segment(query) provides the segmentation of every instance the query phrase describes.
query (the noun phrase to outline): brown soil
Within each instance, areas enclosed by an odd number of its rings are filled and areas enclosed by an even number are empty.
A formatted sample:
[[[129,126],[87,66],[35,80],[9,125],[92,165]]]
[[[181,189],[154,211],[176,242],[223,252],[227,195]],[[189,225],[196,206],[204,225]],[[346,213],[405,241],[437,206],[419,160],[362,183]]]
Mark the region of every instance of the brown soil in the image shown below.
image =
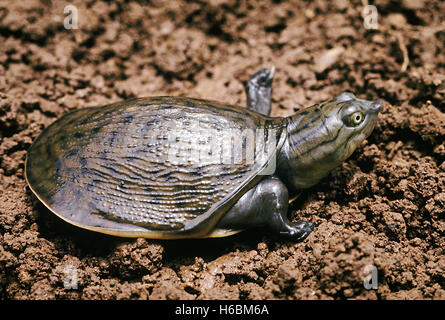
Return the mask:
[[[133,1],[5,1],[0,4],[0,283],[0,299],[202,299],[445,299],[445,237],[445,142],[445,26],[444,22],[445,2],[417,0],[377,1],[379,30],[364,30],[361,1],[248,1],[225,0],[199,1],[151,1],[146,5]],[[136,96],[181,95],[218,100],[233,104],[245,105],[243,84],[257,69],[276,66],[273,101],[273,115],[288,115],[299,109],[325,100],[347,89],[360,97],[385,101],[385,108],[372,135],[345,163],[315,187],[303,193],[293,212],[293,219],[307,219],[315,223],[316,229],[303,243],[291,243],[252,230],[225,239],[177,241],[155,241],[147,239],[121,239],[82,230],[65,223],[53,215],[33,196],[24,179],[25,152],[41,131],[58,117],[72,109],[109,103]],[[78,30],[64,29],[64,5],[75,4],[79,13]],[[366,290],[363,285],[366,265],[376,266],[378,273],[378,290]],[[68,268],[77,268],[78,289],[64,289]]]

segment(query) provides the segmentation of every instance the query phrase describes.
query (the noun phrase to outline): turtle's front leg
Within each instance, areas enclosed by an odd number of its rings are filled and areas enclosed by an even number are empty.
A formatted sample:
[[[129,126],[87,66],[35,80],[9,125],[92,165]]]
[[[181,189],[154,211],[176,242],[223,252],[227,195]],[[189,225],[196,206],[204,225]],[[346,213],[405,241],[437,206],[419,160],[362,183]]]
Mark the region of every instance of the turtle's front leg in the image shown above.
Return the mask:
[[[313,223],[306,221],[299,221],[295,223],[290,222],[287,217],[289,195],[286,187],[279,178],[273,176],[264,179],[254,187],[243,195],[218,223],[217,227],[220,231],[227,230],[241,230],[253,227],[268,227],[271,231],[291,238],[296,241],[300,241],[306,238],[313,229]]]
[[[271,106],[272,84],[274,72],[274,68],[270,69],[262,69],[255,73],[248,81],[246,85],[247,103],[247,108],[267,116],[270,116]]]

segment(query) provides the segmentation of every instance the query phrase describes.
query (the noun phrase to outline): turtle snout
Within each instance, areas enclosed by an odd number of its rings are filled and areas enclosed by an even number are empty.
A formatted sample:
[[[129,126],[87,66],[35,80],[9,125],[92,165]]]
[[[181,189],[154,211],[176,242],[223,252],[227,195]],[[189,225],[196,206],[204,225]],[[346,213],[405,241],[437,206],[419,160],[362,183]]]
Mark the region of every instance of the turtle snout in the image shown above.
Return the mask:
[[[383,103],[377,100],[375,101],[373,101],[370,106],[370,111],[374,112],[375,113],[379,112],[383,107]]]

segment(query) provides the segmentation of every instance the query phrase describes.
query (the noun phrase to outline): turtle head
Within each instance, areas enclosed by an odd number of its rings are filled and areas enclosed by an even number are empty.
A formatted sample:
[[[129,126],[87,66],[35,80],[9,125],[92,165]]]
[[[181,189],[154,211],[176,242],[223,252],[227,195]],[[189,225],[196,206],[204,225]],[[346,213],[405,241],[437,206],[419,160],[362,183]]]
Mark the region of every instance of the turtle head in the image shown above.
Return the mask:
[[[370,101],[356,98],[352,93],[344,92],[333,99],[332,104],[333,104],[332,121],[333,130],[337,130],[339,133],[339,139],[337,139],[337,148],[332,149],[334,158],[341,162],[347,159],[360,144],[370,135],[374,128],[377,120],[378,113],[382,109],[383,105],[380,101]],[[335,114],[335,110],[337,110],[337,114]]]
[[[332,170],[346,160],[361,143],[365,139],[370,135],[376,123],[378,114],[383,105],[378,101],[369,101],[357,98],[352,93],[344,92],[329,101],[307,108],[288,118],[288,136],[287,143],[283,146],[278,165],[279,172],[284,169],[287,173],[289,182],[297,189],[307,188],[315,184]]]

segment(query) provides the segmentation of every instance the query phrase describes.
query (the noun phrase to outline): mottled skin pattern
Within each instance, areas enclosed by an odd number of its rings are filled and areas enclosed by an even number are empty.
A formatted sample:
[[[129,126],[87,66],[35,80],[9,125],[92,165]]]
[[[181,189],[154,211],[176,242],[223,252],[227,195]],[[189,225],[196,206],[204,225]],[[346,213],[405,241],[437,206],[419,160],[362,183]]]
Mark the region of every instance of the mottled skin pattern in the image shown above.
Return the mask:
[[[303,221],[291,223],[287,217],[289,199],[299,190],[314,185],[349,156],[360,142],[370,134],[374,126],[381,104],[355,98],[352,94],[344,93],[333,100],[301,111],[289,118],[269,118],[273,72],[263,68],[247,82],[248,109],[209,101],[187,98],[161,97],[135,99],[102,107],[81,109],[67,114],[48,127],[35,141],[28,152],[25,173],[31,189],[46,206],[61,218],[77,226],[100,232],[121,236],[170,239],[226,236],[251,227],[267,226],[272,231],[292,238],[297,241],[305,238],[312,229],[312,223]],[[255,144],[250,143],[246,132],[256,133]],[[364,117],[358,120],[359,113]]]

